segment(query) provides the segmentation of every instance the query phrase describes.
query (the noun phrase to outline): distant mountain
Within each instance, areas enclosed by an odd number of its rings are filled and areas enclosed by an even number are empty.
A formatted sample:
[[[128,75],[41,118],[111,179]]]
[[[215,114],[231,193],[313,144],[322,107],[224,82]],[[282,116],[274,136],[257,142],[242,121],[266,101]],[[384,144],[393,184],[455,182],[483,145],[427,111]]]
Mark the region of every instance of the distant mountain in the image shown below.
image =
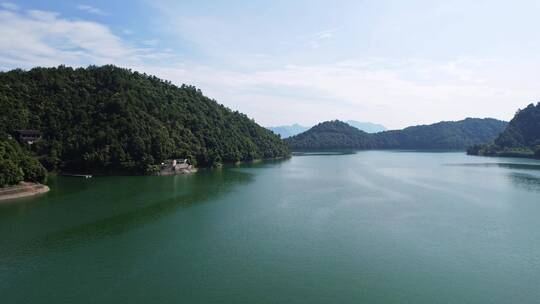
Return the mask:
[[[268,129],[279,135],[284,139],[301,133],[307,131],[311,127],[307,127],[297,124],[287,125],[272,127],[268,127]],[[361,122],[352,120],[348,120],[346,123],[358,129],[368,133],[374,133],[383,131],[387,130],[385,126],[368,122]]]
[[[298,134],[304,132],[310,128],[308,127],[302,126],[298,124],[295,124],[291,125],[287,125],[272,127],[270,127],[266,128],[277,134],[281,136],[281,138],[287,138]]]
[[[380,132],[388,130],[387,129],[386,127],[380,124],[376,124],[368,122],[362,122],[351,120],[347,120],[346,123],[358,129],[368,133],[375,133]]]
[[[353,127],[346,123],[338,120],[334,120],[321,123],[313,127],[305,132],[284,140],[292,149],[323,149],[346,148],[352,148],[366,149],[373,148],[372,140],[369,134],[354,127]]]
[[[473,146],[466,151],[472,155],[500,156],[523,157],[531,157],[540,158],[540,101],[536,106],[533,104],[528,105],[525,109],[519,110],[503,132],[492,142],[486,141],[487,144]]]
[[[318,149],[337,148],[372,149],[440,149],[463,150],[472,145],[492,140],[506,128],[507,122],[491,119],[480,119],[468,118],[464,120],[453,122],[441,122],[434,124],[409,127],[402,130],[387,131],[371,134],[361,131],[341,121],[331,121],[322,123],[305,132],[284,140],[293,149]]]

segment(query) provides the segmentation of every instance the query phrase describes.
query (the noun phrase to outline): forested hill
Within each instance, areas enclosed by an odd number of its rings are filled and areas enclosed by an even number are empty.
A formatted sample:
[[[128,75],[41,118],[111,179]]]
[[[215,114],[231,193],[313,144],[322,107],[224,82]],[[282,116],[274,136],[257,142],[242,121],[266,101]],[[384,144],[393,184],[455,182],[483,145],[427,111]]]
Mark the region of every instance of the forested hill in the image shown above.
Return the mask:
[[[480,119],[468,118],[462,121],[450,122],[440,122],[435,124],[410,127],[400,130],[387,131],[371,134],[360,131],[340,121],[333,121],[322,123],[303,133],[285,140],[290,147],[297,150],[308,149],[335,148],[374,149],[438,149],[463,150],[472,145],[492,140],[503,131],[508,123],[493,119]]]
[[[100,67],[93,66],[75,69],[62,66],[55,68],[35,68],[29,71],[16,70],[0,73],[0,137],[11,133],[17,129],[37,129],[43,133],[43,139],[31,146],[47,169],[91,172],[106,171],[144,172],[155,169],[155,165],[168,158],[187,158],[200,166],[209,166],[222,162],[231,162],[267,158],[286,157],[290,152],[280,138],[239,112],[233,111],[205,96],[195,87],[183,85],[179,87],[156,77],[109,65]]]
[[[493,140],[496,137],[503,131],[507,124],[507,122],[489,118],[482,119],[474,118],[468,118],[460,121],[446,121],[428,125],[411,126],[401,130],[386,131],[374,134],[373,138],[375,147],[382,149],[437,149],[464,150],[473,145]]]
[[[486,144],[473,146],[468,151],[469,154],[477,155],[500,156],[531,157],[540,158],[540,103],[528,105],[525,109],[519,110],[503,132],[493,141],[486,141]]]
[[[327,149],[350,148],[366,149],[373,148],[371,138],[368,133],[351,126],[344,122],[336,120],[321,123],[304,132],[284,140],[292,149]]]
[[[281,138],[288,138],[306,131],[310,129],[310,127],[306,127],[298,124],[293,124],[291,125],[285,125],[272,127],[268,127],[268,129],[281,136]],[[351,126],[368,133],[374,133],[384,131],[388,129],[382,125],[369,122],[364,122],[349,120],[345,122]]]

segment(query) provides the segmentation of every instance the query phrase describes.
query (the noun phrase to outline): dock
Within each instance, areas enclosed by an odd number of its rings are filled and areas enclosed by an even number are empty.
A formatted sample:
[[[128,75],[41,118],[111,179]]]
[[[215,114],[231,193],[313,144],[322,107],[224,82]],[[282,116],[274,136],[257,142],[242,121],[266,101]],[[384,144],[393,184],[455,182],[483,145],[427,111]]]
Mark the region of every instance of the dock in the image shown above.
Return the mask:
[[[92,175],[86,174],[70,174],[64,173],[59,175],[61,175],[62,176],[73,177],[86,178],[84,179],[92,178]]]

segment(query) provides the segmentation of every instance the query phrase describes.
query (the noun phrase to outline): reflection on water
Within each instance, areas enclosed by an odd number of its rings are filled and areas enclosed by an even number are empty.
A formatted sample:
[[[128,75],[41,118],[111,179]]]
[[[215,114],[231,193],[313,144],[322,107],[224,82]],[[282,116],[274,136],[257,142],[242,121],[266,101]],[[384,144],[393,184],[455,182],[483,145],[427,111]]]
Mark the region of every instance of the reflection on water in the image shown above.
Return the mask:
[[[508,177],[512,183],[521,188],[523,188],[529,191],[536,191],[540,192],[540,176],[536,176],[531,174],[523,173],[513,172],[509,174],[508,173]]]
[[[327,150],[325,151],[318,151],[314,152],[306,151],[298,151],[292,152],[293,156],[314,156],[335,155],[349,155],[354,154],[357,152],[353,150]]]
[[[472,165],[477,167],[453,167],[441,165],[504,160],[471,157],[461,153],[426,154],[372,151],[342,156],[320,156],[298,157],[279,162],[246,164],[219,170],[202,170],[195,175],[167,177],[102,177],[89,180],[58,178],[48,194],[16,205],[0,206],[0,293],[2,303],[302,303],[434,303],[465,303],[471,300],[481,303],[538,303],[540,274],[539,171],[537,161],[519,160],[514,162],[534,165],[506,164]]]
[[[513,163],[461,163],[459,164],[444,164],[447,166],[452,166],[473,167],[494,167],[510,169],[529,170],[540,170],[540,166],[539,164],[535,164]]]
[[[506,175],[513,185],[526,190],[531,191],[540,191],[540,177],[537,171],[540,171],[540,164],[510,163],[462,163],[460,164],[444,164],[447,166],[473,167],[482,168],[500,168],[507,169],[512,171],[507,173]],[[529,171],[528,173],[525,171]]]
[[[30,239],[7,242],[0,241],[0,245],[5,245],[0,253],[0,261],[3,255],[12,256],[31,255],[44,249],[62,248],[125,232],[172,213],[179,208],[185,208],[217,198],[221,197],[229,192],[236,186],[247,183],[253,180],[252,174],[233,170],[225,170],[216,172],[204,172],[191,176],[145,177],[133,178],[132,190],[146,193],[145,197],[139,201],[132,200],[132,197],[126,197],[124,201],[109,202],[105,205],[91,201],[97,198],[93,194],[97,191],[101,191],[105,187],[112,191],[117,187],[122,187],[120,180],[127,177],[95,179],[99,183],[92,186],[96,188],[78,196],[78,199],[84,201],[86,196],[88,203],[80,202],[76,205],[64,200],[62,195],[52,196],[49,202],[42,202],[51,205],[59,204],[61,208],[71,209],[72,217],[78,217],[81,222],[69,223],[55,227],[52,231],[35,236]],[[26,205],[10,205],[0,209],[2,217],[15,216],[23,216],[27,209]],[[51,212],[50,217],[53,222],[55,216],[62,217],[66,212]],[[68,183],[83,181],[67,178],[59,178]],[[86,213],[92,215],[85,218]]]

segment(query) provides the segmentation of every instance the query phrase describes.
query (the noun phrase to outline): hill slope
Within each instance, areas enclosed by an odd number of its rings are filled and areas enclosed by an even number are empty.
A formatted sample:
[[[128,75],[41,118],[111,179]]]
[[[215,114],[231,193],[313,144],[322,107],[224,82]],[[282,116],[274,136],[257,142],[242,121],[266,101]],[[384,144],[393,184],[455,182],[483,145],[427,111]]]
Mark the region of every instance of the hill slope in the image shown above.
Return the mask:
[[[422,125],[409,127],[402,130],[387,131],[374,134],[373,137],[376,147],[382,149],[437,149],[464,150],[472,145],[492,140],[503,131],[507,123],[499,120],[486,118],[487,119],[468,118],[460,121],[449,121],[441,122],[429,125]]]
[[[108,65],[104,66],[73,69],[62,66],[55,68],[36,68],[29,71],[16,70],[0,73],[0,103],[3,110],[0,116],[0,134],[10,133],[16,129],[37,129],[42,131],[43,139],[31,147],[48,169],[72,170],[89,172],[102,171],[141,173],[156,169],[155,165],[169,158],[187,158],[201,166],[209,166],[221,162],[230,162],[266,158],[284,157],[290,153],[279,137],[255,123],[245,115],[229,109],[206,97],[194,87],[183,85],[179,87],[155,77]]]
[[[491,140],[503,131],[507,123],[493,119],[477,119],[469,118],[461,121],[451,122],[442,122],[430,125],[415,126],[400,130],[386,131],[373,134],[368,134],[339,121],[325,122],[299,135],[286,139],[287,144],[293,149],[347,148],[362,149],[441,149],[464,150],[469,146]]]
[[[507,127],[492,143],[486,142],[488,144],[474,146],[468,149],[468,153],[474,155],[501,156],[532,157],[540,158],[540,102],[537,105],[531,104],[524,109],[518,111]]]
[[[47,172],[43,166],[14,140],[1,138],[0,141],[0,188],[7,185],[13,185],[23,181],[43,183],[47,177]]]
[[[369,134],[338,120],[334,120],[321,123],[313,127],[307,131],[284,140],[292,149],[327,149],[350,148],[367,149],[372,148],[372,141]]]

